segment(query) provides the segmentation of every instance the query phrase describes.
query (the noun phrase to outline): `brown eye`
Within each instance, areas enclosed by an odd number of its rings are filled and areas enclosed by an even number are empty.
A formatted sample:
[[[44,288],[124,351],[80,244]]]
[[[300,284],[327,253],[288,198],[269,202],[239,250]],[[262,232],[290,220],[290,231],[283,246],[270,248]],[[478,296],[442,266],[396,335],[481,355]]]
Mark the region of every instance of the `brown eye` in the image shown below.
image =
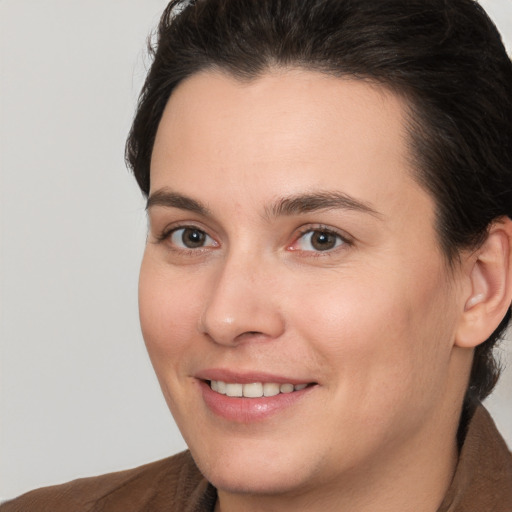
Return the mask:
[[[303,251],[320,252],[325,252],[337,248],[345,242],[341,236],[331,231],[317,229],[308,231],[301,236],[297,241],[295,245],[295,249]]]
[[[337,235],[332,233],[319,231],[316,231],[312,233],[310,241],[313,248],[319,251],[323,251],[327,250],[332,249],[336,246],[338,239]]]
[[[170,239],[171,243],[179,248],[194,249],[215,245],[213,239],[203,231],[192,227],[178,228],[172,233]]]

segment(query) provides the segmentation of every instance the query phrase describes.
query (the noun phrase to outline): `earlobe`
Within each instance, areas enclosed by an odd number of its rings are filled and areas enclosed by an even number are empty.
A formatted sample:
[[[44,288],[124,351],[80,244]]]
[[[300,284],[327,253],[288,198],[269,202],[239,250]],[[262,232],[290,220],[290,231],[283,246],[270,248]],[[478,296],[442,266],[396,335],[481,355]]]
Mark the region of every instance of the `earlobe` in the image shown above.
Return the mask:
[[[458,326],[455,341],[456,345],[463,348],[473,348],[488,339],[501,322],[511,304],[512,298],[512,220],[505,216],[492,224],[485,241],[471,257],[468,261],[469,268],[467,274],[470,283],[463,313]]]

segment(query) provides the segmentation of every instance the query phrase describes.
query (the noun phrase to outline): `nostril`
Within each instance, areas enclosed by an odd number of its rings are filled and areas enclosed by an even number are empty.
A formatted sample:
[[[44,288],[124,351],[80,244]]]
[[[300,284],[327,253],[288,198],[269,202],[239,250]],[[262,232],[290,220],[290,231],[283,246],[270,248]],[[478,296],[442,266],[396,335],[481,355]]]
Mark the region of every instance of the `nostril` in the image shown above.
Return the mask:
[[[260,331],[246,331],[237,335],[234,341],[240,343],[246,341],[266,340],[270,337],[264,333]]]

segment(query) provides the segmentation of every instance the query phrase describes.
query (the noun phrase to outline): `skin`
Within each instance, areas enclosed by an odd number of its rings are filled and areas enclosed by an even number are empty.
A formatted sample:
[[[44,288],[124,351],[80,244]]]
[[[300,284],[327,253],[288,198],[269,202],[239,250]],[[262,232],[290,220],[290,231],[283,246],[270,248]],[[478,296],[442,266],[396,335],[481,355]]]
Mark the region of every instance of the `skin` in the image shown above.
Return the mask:
[[[140,275],[140,316],[144,338],[167,403],[201,471],[218,489],[217,511],[349,510],[356,511],[436,511],[449,485],[457,456],[455,435],[473,350],[455,346],[470,287],[464,267],[450,269],[440,249],[434,227],[434,201],[413,178],[405,128],[405,107],[403,100],[380,87],[361,81],[336,78],[304,70],[273,70],[247,84],[219,72],[205,72],[190,77],[172,93],[159,127],[152,156],[148,240]],[[261,422],[232,423],[212,413],[204,403],[196,374],[207,368],[268,372],[316,383],[300,401]],[[347,195],[362,208],[333,205],[311,211],[273,211],[281,200],[313,193]],[[187,203],[168,205],[150,200],[171,192],[192,199],[209,211],[201,211]],[[190,226],[205,234],[203,246],[188,249],[183,243],[181,228]],[[319,251],[311,242],[311,233],[330,232],[333,248]]]

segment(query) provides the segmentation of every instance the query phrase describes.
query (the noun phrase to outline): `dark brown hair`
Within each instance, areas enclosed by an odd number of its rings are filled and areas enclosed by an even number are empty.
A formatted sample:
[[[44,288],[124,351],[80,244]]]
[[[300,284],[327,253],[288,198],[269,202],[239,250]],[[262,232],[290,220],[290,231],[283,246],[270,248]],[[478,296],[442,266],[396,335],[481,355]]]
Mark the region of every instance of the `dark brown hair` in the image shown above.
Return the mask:
[[[163,12],[156,41],[152,48],[153,62],[140,96],[139,104],[126,147],[126,158],[144,195],[149,193],[151,156],[156,132],[165,106],[174,88],[187,77],[205,69],[221,69],[242,80],[253,80],[273,66],[297,67],[377,82],[408,98],[411,148],[419,183],[435,198],[437,209],[437,233],[448,262],[453,263],[461,249],[475,247],[484,240],[490,224],[501,216],[512,217],[512,65],[496,28],[480,6],[473,0],[173,0]],[[505,330],[511,315],[510,309],[491,337],[476,348],[468,392],[468,398],[483,399],[491,392],[499,377],[499,368],[493,356],[493,347]]]

